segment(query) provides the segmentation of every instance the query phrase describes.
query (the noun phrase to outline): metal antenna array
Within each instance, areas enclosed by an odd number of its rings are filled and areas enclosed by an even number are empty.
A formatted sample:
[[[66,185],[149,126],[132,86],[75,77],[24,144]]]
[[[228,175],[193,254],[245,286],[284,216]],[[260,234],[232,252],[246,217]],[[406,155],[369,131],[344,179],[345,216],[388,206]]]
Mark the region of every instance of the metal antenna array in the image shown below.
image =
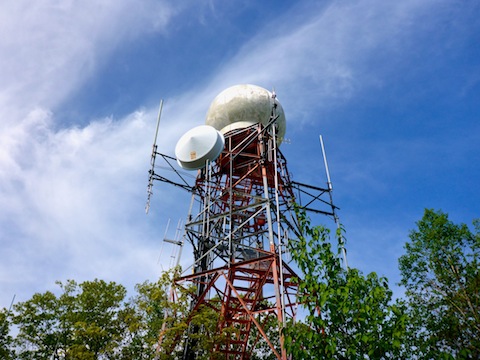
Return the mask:
[[[175,282],[177,287],[188,287],[193,284],[197,290],[192,299],[190,321],[200,307],[208,306],[220,314],[217,331],[222,334],[226,328],[235,330],[224,343],[215,345],[214,352],[229,360],[247,359],[261,340],[265,342],[277,359],[287,360],[281,330],[287,318],[296,318],[296,300],[297,286],[292,280],[296,275],[294,270],[284,259],[287,243],[301,236],[294,208],[294,202],[305,210],[326,215],[334,219],[337,225],[336,208],[332,203],[329,175],[326,189],[293,181],[287,169],[287,161],[278,146],[281,141],[278,122],[279,117],[275,94],[271,94],[271,112],[266,121],[232,129],[224,133],[224,147],[217,159],[206,161],[206,166],[199,170],[194,183],[190,186],[178,170],[174,169],[175,158],[158,153],[154,142],[154,153],[162,158],[173,171],[174,178],[167,178],[154,172],[154,165],[150,173],[148,193],[151,197],[151,183],[155,180],[171,184],[189,191],[192,195],[188,217],[184,227],[184,238],[193,248],[194,262]],[[265,323],[274,317],[278,325],[278,335],[271,339],[265,331]],[[187,340],[184,349],[184,359],[196,359],[195,344]],[[155,156],[151,162],[155,165]]]
[[[174,238],[169,240],[166,235],[168,231],[168,226],[169,222],[168,222],[163,241],[166,243],[169,243],[175,245],[173,249],[171,257],[170,268],[178,267],[180,260],[184,243],[183,238],[182,220],[179,220],[177,226]]]

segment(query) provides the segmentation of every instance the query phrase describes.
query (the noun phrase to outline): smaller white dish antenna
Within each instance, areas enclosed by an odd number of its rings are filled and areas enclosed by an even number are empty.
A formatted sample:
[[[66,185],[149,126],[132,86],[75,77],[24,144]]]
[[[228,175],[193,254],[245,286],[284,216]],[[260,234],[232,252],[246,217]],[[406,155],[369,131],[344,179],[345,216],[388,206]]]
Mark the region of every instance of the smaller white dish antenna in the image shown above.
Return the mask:
[[[175,154],[179,165],[184,169],[189,170],[194,170],[202,168],[206,166],[206,160],[213,161],[219,156],[223,149],[225,143],[224,136],[212,126],[206,125],[201,125],[190,130],[181,137],[177,143],[175,150]]]

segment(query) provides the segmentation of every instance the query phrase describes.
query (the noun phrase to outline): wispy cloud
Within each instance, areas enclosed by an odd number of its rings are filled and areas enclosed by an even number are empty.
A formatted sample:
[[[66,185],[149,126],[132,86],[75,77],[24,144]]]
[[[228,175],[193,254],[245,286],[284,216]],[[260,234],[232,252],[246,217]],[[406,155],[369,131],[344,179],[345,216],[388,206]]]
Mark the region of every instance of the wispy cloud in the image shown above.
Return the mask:
[[[81,129],[73,128],[54,132],[49,129],[36,130],[34,125],[25,129],[26,137],[15,155],[16,177],[11,171],[9,180],[4,177],[2,183],[7,185],[0,194],[2,202],[2,256],[9,255],[9,260],[27,258],[32,262],[29,267],[22,269],[30,274],[17,273],[8,267],[2,268],[2,278],[14,275],[32,277],[37,281],[54,280],[50,277],[87,273],[91,274],[97,271],[112,276],[113,269],[125,274],[120,263],[113,259],[129,243],[132,251],[125,251],[124,257],[134,257],[144,252],[141,246],[135,251],[134,241],[147,247],[154,244],[144,244],[147,229],[135,228],[130,217],[133,211],[141,213],[144,202],[144,188],[138,185],[146,182],[146,163],[138,160],[147,158],[151,146],[143,140],[150,135],[152,128],[147,126],[143,113],[136,113],[120,122],[114,122],[109,119],[95,122]],[[141,259],[131,259],[139,265],[143,264]],[[55,274],[43,273],[55,269]]]
[[[238,53],[217,75],[212,81],[220,89],[239,82],[250,82],[260,84],[268,88],[276,87],[289,108],[290,119],[304,120],[301,115],[311,109],[318,111],[342,103],[372,86],[377,87],[385,86],[392,71],[410,54],[405,52],[412,43],[419,26],[425,27],[434,26],[437,20],[432,15],[439,10],[431,11],[430,2],[406,1],[395,4],[375,1],[341,2],[333,1],[327,7],[323,4],[303,4],[281,17],[270,22],[252,39],[241,48]]]
[[[73,91],[90,78],[101,65],[105,65],[105,61],[114,49],[123,43],[132,41],[140,35],[154,31],[165,32],[169,22],[176,12],[176,8],[166,1],[145,1],[140,4],[134,1],[109,1],[100,3],[93,1],[85,1],[78,3],[69,1],[58,3],[47,0],[42,0],[34,2],[22,1],[2,2],[0,9],[0,75],[2,81],[0,97],[0,105],[2,109],[2,126],[17,121],[18,116],[24,116],[37,107],[51,109],[55,107]]]
[[[134,112],[124,119],[82,119],[87,125],[81,128],[62,128],[62,119],[56,118],[54,109],[71,93],[84,84],[102,68],[114,49],[151,32],[165,33],[172,17],[181,11],[168,1],[124,2],[64,2],[60,4],[46,0],[33,3],[25,1],[3,2],[0,6],[0,127],[0,225],[1,263],[0,270],[2,305],[16,292],[19,296],[53,285],[54,280],[69,277],[109,276],[117,278],[140,272],[154,271],[154,262],[143,261],[150,255],[151,246],[148,226],[134,227],[130,216],[132,208],[142,212],[144,201],[144,189],[136,184],[146,182],[146,168],[151,144],[144,141],[151,138],[153,124],[146,122],[144,112]],[[127,269],[118,259],[118,252],[129,265]],[[141,158],[147,159],[143,165]]]

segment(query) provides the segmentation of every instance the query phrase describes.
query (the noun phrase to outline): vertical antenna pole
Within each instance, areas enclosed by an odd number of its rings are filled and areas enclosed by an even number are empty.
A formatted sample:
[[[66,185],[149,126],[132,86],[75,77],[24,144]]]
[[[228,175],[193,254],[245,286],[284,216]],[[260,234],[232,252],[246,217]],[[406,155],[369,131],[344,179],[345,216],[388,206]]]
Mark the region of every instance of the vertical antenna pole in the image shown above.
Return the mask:
[[[284,343],[284,337],[282,332],[286,324],[285,303],[285,290],[284,285],[283,262],[283,245],[280,221],[279,188],[278,174],[277,157],[277,142],[276,125],[275,123],[271,125],[272,143],[272,149],[267,150],[273,152],[274,176],[275,200],[277,228],[278,247],[279,275],[278,289],[275,289],[277,300],[280,300],[280,317],[281,322],[279,330],[279,336],[282,359],[287,359],[287,355]],[[276,119],[276,111],[275,100],[276,96],[274,90],[272,96],[274,104],[272,108],[272,118]],[[274,273],[274,280],[275,278],[275,271]]]
[[[163,105],[163,99],[161,99],[159,109],[157,120],[155,135],[153,144],[152,148],[151,163],[151,168],[149,172],[149,182],[147,188],[147,202],[145,207],[145,211],[147,215],[148,214],[150,206],[150,200],[153,193],[152,189],[153,187],[153,180],[155,163],[157,151],[157,139],[159,127]]]
[[[325,170],[326,170],[327,184],[329,191],[331,191],[333,190],[330,177],[329,171],[328,164],[324,147],[324,144],[322,135],[319,135],[319,136],[321,147],[324,162]]]
[[[10,313],[13,306],[15,300],[16,294],[14,294],[10,305],[9,307],[9,311],[8,309],[7,315]]]
[[[346,269],[348,269],[348,264],[346,254],[345,244],[343,236],[340,225],[339,219],[336,213],[335,208],[333,201],[332,191],[333,189],[330,177],[327,159],[322,135],[319,135],[319,138],[323,157],[326,173],[328,190],[330,199],[330,204],[332,208],[332,212],[335,222],[337,226],[338,235],[340,238],[341,247],[345,266]]]
[[[179,266],[182,253],[183,246],[184,242],[183,240],[183,236],[180,232],[182,231],[182,222],[181,218],[178,222],[176,236],[175,234],[176,239],[178,239],[179,250],[177,254],[177,260],[175,266],[177,268]],[[178,238],[182,237],[181,240]]]
[[[161,116],[163,108],[163,99],[161,99],[159,107],[159,112],[158,112],[156,128],[154,140],[154,144],[155,150],[156,152],[156,145],[158,133]]]

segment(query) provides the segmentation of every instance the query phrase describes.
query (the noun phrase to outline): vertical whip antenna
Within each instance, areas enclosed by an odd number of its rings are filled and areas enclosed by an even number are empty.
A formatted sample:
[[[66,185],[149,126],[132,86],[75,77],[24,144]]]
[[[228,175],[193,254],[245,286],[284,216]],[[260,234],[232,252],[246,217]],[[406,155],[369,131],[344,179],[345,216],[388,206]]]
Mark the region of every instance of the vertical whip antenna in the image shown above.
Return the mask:
[[[153,189],[154,171],[155,164],[157,152],[157,139],[160,122],[163,105],[163,99],[160,100],[159,110],[157,120],[156,129],[152,148],[151,161],[151,168],[149,171],[149,179],[147,189],[147,200],[145,210],[146,214],[148,214],[150,206],[150,200],[153,193]]]
[[[345,240],[341,231],[341,227],[340,222],[338,216],[336,212],[336,208],[333,203],[333,198],[332,193],[333,189],[331,181],[330,176],[323,139],[322,135],[319,135],[320,142],[324,163],[326,174],[328,191],[330,199],[330,203],[335,223],[337,227],[338,235],[340,238],[341,248],[345,266],[346,269],[348,269],[348,265],[345,246]]]

